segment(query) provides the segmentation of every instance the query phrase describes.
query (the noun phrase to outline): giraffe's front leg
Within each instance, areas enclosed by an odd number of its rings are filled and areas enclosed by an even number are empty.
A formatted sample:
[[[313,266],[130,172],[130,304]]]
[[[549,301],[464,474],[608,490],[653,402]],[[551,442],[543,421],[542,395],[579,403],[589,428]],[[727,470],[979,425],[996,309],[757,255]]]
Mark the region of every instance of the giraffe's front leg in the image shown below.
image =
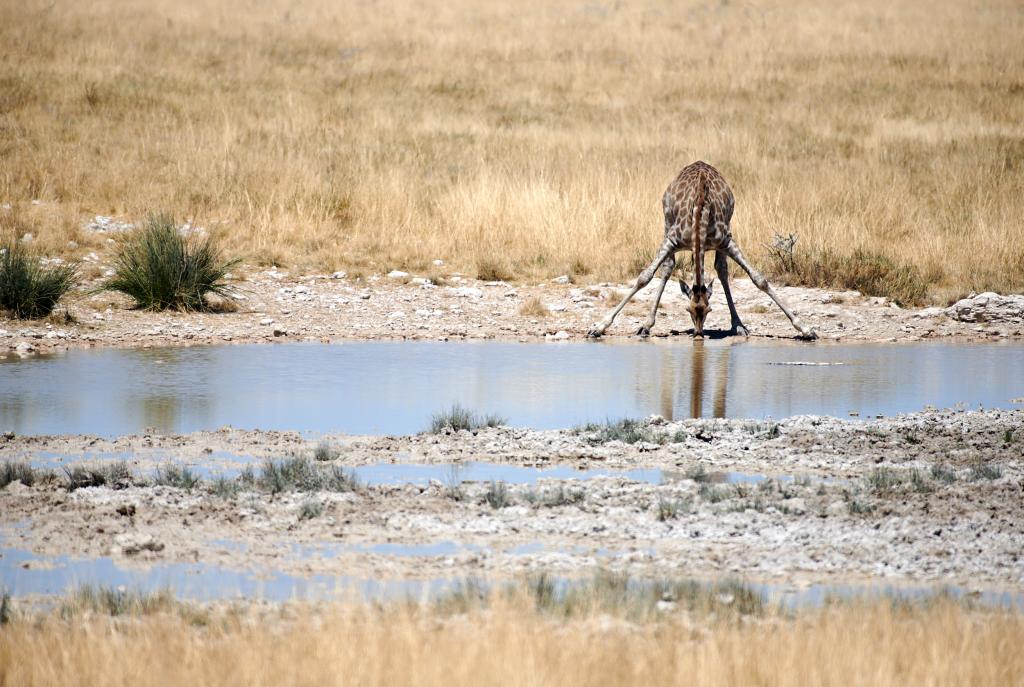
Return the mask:
[[[805,326],[794,313],[783,302],[762,274],[752,267],[746,260],[735,241],[730,240],[725,249],[726,253],[746,271],[755,285],[769,296],[780,308],[800,333],[800,338],[811,340],[819,338],[816,332],[812,327]]]
[[[657,312],[661,299],[667,284],[675,268],[676,262],[675,257],[670,255],[662,264],[658,271],[658,275],[661,280],[654,298],[651,310],[647,319],[643,325],[636,331],[636,335],[645,338],[649,337],[656,320]]]
[[[607,316],[589,329],[587,334],[588,338],[600,338],[632,297],[641,289],[648,285],[655,275],[661,264],[676,251],[676,247],[672,239],[666,238],[652,263],[646,268],[639,275],[633,288]]]
[[[725,297],[729,308],[731,321],[730,328],[730,333],[736,335],[749,336],[749,331],[743,324],[739,316],[733,300],[728,279],[728,266],[726,254],[721,250],[716,250],[715,261],[715,267],[718,278],[722,286]]]

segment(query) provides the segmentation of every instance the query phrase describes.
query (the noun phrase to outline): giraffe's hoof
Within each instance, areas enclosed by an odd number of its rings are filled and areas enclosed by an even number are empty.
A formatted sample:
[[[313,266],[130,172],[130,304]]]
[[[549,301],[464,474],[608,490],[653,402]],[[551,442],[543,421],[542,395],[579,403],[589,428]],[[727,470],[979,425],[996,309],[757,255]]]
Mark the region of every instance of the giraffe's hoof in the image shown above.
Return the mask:
[[[799,338],[803,340],[815,340],[819,338],[816,330],[812,327],[802,329]]]
[[[732,329],[731,334],[746,337],[750,335],[749,330],[745,326],[741,324],[736,324]]]
[[[588,330],[587,335],[587,339],[597,339],[602,337],[603,333],[599,328],[595,326]]]
[[[645,326],[640,326],[635,333],[635,335],[641,338],[648,338],[650,335],[650,329]]]

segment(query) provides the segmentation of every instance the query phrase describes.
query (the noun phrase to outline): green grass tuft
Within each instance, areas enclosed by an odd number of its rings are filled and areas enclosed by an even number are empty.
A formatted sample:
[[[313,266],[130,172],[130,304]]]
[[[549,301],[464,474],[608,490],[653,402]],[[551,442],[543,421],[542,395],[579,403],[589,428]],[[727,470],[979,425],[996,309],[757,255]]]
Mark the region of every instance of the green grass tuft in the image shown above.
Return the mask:
[[[321,502],[313,500],[307,500],[302,503],[300,507],[299,516],[298,515],[300,521],[313,519],[322,515],[324,508]]]
[[[192,472],[188,467],[184,467],[176,464],[170,464],[163,466],[158,466],[154,483],[159,486],[167,486],[186,490],[190,491],[201,483],[201,478]]]
[[[978,462],[971,467],[970,478],[972,481],[987,480],[994,480],[1003,477],[1003,471],[1001,467],[993,465]]]
[[[209,310],[206,295],[215,295],[230,301],[231,295],[225,279],[230,269],[237,264],[238,260],[224,260],[212,239],[187,238],[181,235],[172,219],[165,215],[155,215],[150,217],[143,229],[131,233],[121,245],[115,258],[115,276],[104,285],[105,289],[121,292],[134,299],[138,307],[151,310],[176,309],[186,311]]]
[[[435,434],[451,431],[453,432],[462,430],[473,431],[483,428],[496,427],[506,423],[506,419],[500,416],[491,414],[485,415],[480,415],[457,404],[453,404],[450,409],[443,411],[432,416],[429,432]]]
[[[35,482],[37,478],[37,473],[28,463],[22,462],[4,462],[0,468],[0,488],[4,488],[12,482],[19,481],[26,486],[32,486]]]
[[[506,484],[502,481],[491,481],[488,490],[485,495],[485,500],[492,508],[497,509],[503,508],[511,505],[511,498]]]
[[[49,266],[42,265],[38,257],[17,240],[10,240],[0,251],[0,310],[6,310],[17,318],[33,319],[44,317],[50,314],[60,299],[78,283],[77,265],[72,263]]]
[[[131,486],[134,480],[130,469],[125,463],[115,462],[104,465],[94,466],[73,466],[64,470],[68,481],[66,486],[69,492],[80,488],[106,486],[116,489],[122,489]]]

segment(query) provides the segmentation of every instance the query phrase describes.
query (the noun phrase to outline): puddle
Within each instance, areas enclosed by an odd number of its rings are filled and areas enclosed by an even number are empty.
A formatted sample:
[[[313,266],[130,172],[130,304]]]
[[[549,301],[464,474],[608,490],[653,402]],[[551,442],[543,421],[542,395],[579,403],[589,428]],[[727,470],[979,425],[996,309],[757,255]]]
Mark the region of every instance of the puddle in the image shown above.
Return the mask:
[[[867,417],[919,410],[925,406],[1012,407],[1010,400],[1024,395],[1024,345],[952,343],[826,345],[729,341],[695,342],[688,340],[656,343],[373,342],[79,350],[22,359],[0,358],[0,428],[26,434],[90,433],[111,436],[139,432],[150,426],[165,433],[213,430],[225,425],[248,428],[367,434],[409,434],[425,429],[432,414],[457,402],[476,411],[500,414],[512,425],[551,429],[655,413],[673,419],[703,416],[778,419],[801,413]],[[843,363],[835,366],[781,363]]]
[[[262,599],[271,601],[316,600],[352,597],[373,600],[409,598],[430,599],[464,588],[467,578],[436,578],[425,580],[378,580],[349,576],[318,575],[300,576],[271,571],[264,573],[231,570],[200,563],[161,564],[139,569],[121,567],[111,558],[75,559],[66,556],[40,557],[20,549],[0,548],[0,585],[15,597],[30,595],[64,595],[84,585],[129,589],[145,593],[170,590],[180,599],[202,601],[229,599]],[[965,598],[982,605],[1024,610],[1024,593],[986,590],[972,591],[953,586],[926,587],[922,586],[821,584],[806,586],[748,583],[746,587],[760,595],[763,600],[786,608],[819,607],[831,599],[887,598],[920,601],[943,593],[958,599]],[[581,581],[555,577],[556,588],[564,589]],[[473,583],[474,588],[485,589],[491,586],[486,582]],[[641,586],[651,582],[638,579],[630,583]],[[522,555],[538,551],[520,547]]]
[[[427,464],[380,463],[355,467],[354,470],[361,483],[369,485],[395,485],[408,483],[425,486],[433,479],[449,486],[465,482],[481,482],[500,481],[510,484],[536,485],[539,480],[547,479],[558,480],[587,480],[601,477],[622,478],[637,482],[661,484],[664,478],[664,471],[656,469],[611,470],[607,469],[580,470],[564,466],[539,468],[480,462],[465,462],[467,463]]]

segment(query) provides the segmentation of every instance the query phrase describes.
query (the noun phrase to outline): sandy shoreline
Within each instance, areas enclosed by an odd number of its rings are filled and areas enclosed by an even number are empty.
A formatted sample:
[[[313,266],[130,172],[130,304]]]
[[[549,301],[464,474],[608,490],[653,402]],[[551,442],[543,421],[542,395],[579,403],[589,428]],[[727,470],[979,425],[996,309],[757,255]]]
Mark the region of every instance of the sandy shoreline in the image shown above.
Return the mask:
[[[626,290],[626,284],[573,285],[568,283],[510,284],[449,276],[442,287],[414,274],[396,278],[377,276],[362,280],[312,275],[294,278],[274,269],[248,272],[236,286],[243,297],[236,313],[155,313],[132,310],[126,300],[112,294],[88,294],[99,282],[87,285],[65,305],[75,321],[20,321],[0,318],[0,355],[25,355],[85,347],[136,347],[298,341],[387,340],[484,340],[541,341],[585,338],[586,332]],[[1024,323],[996,322],[960,322],[941,308],[904,309],[884,298],[864,297],[857,293],[797,287],[779,287],[779,293],[805,321],[815,327],[822,341],[916,341],[945,338],[967,341],[1024,339]],[[753,338],[795,339],[796,332],[771,300],[745,279],[734,279],[733,289],[738,309]],[[690,324],[683,298],[674,286],[666,292],[652,337],[687,337]],[[605,337],[614,340],[631,336],[649,312],[653,288],[640,292]],[[712,299],[713,310],[707,325],[713,336],[728,323],[728,310],[720,291]],[[525,303],[538,298],[548,312],[543,315],[519,314]]]

